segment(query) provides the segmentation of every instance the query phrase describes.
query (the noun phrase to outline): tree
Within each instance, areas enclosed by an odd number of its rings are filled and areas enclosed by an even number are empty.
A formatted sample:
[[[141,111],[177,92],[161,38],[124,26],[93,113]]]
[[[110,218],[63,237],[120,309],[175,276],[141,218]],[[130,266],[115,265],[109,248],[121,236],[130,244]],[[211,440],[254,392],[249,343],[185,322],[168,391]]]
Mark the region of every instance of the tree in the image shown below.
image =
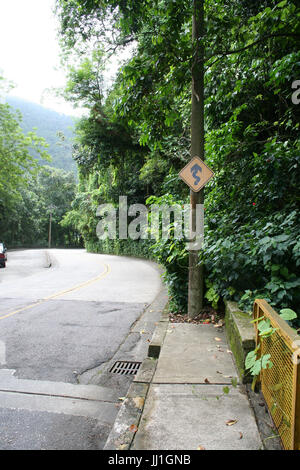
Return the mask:
[[[28,179],[25,187],[19,188],[18,197],[14,205],[10,210],[6,212],[6,223],[1,232],[7,243],[13,246],[47,246],[48,238],[49,219],[50,211],[52,212],[52,246],[75,246],[79,244],[79,237],[76,231],[68,229],[62,227],[60,223],[64,215],[70,208],[75,195],[76,183],[73,173],[47,166],[43,166],[36,175],[31,175]]]
[[[34,149],[43,158],[49,159],[48,155],[44,149],[46,146],[44,139],[37,137],[35,133],[30,132],[26,135],[23,134],[19,125],[19,121],[20,117],[18,113],[14,113],[8,105],[4,104],[0,104],[0,156],[1,160],[0,173],[0,203],[3,209],[11,198],[17,197],[17,191],[20,187],[25,185],[28,174],[32,174],[37,170],[38,165],[34,157],[31,156],[31,149]]]
[[[0,206],[0,233],[6,232],[10,217],[10,212],[13,211],[14,206],[20,199],[20,195],[19,191],[27,185],[28,178],[37,172],[39,165],[35,157],[31,156],[35,153],[43,159],[49,160],[51,158],[46,151],[47,144],[44,139],[39,137],[33,132],[29,132],[25,135],[22,131],[20,126],[21,116],[17,111],[13,111],[9,105],[0,103]],[[3,77],[0,78],[4,81]]]
[[[296,291],[299,244],[294,234],[298,233],[299,195],[297,184],[299,177],[299,107],[291,101],[292,83],[299,75],[299,7],[297,2],[265,0],[261,2],[238,0],[205,0],[206,33],[202,44],[204,48],[205,149],[207,163],[214,171],[215,177],[205,188],[206,229],[205,248],[198,259],[205,265],[207,298],[251,299],[253,295],[264,293],[275,303],[299,303]],[[101,40],[101,50],[111,51],[128,44],[136,44],[132,56],[121,68],[109,99],[103,103],[98,118],[92,113],[80,127],[80,169],[85,187],[92,198],[116,199],[119,183],[125,184],[122,189],[134,191],[134,198],[153,194],[158,202],[170,195],[178,201],[188,201],[188,189],[178,182],[178,172],[190,158],[190,95],[191,72],[194,59],[191,34],[192,2],[188,0],[158,0],[151,2],[135,2],[131,0],[97,1],[79,0],[75,2],[57,1],[63,40],[75,50],[83,51]],[[179,285],[185,287],[188,281],[182,242],[173,240],[168,244],[162,242],[155,245],[155,253],[164,264],[174,307],[182,311],[186,310],[187,298],[177,294]],[[127,169],[125,183],[117,176],[123,167]],[[86,233],[92,228],[95,218],[91,213]],[[128,146],[118,140],[124,129]],[[127,179],[131,169],[136,170],[134,181]],[[102,112],[108,103],[110,111],[103,120]],[[132,190],[132,183],[139,181],[138,191]],[[104,33],[109,20],[109,35]],[[113,134],[118,128],[121,132]]]
[[[74,174],[43,166],[38,159],[49,161],[50,157],[46,151],[47,145],[44,139],[39,137],[33,132],[29,132],[25,135],[20,126],[22,117],[20,112],[14,110],[7,104],[0,103],[0,225],[1,239],[5,239],[7,245],[45,245],[47,240],[49,217],[49,205],[55,206],[53,225],[53,236],[57,245],[70,244],[74,243],[73,233],[58,224],[69,207],[74,197],[76,184]],[[5,86],[4,78],[1,86]]]

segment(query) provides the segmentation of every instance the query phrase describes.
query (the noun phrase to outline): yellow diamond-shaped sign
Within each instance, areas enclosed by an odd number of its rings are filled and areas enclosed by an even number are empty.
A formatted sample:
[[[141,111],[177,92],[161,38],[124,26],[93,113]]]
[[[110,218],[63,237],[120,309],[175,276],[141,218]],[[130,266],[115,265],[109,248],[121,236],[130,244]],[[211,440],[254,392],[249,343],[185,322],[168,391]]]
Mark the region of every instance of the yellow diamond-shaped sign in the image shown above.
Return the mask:
[[[179,176],[193,191],[197,192],[201,190],[214,175],[213,171],[198,157],[196,156],[180,171]]]

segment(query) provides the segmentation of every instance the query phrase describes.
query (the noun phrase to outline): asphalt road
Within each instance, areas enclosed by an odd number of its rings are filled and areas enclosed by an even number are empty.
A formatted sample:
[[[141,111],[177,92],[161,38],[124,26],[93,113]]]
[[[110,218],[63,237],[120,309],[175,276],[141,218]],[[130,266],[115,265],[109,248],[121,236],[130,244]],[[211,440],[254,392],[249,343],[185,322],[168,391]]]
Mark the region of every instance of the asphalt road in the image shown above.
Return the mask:
[[[152,335],[159,312],[150,313],[151,304],[161,292],[160,272],[155,264],[143,260],[87,253],[83,250],[21,250],[9,252],[7,267],[0,272],[0,450],[94,450],[103,448],[120,406],[120,398],[125,395],[133,376],[114,374],[110,369],[117,360],[130,361],[142,361],[146,355],[147,345]]]

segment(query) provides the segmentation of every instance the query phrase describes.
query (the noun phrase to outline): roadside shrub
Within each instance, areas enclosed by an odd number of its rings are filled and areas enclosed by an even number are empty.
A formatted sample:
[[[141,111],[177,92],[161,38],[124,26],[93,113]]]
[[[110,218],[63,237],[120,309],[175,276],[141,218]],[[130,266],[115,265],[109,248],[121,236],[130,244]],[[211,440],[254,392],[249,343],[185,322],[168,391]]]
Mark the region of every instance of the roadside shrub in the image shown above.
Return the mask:
[[[150,245],[150,250],[155,260],[160,264],[164,266],[165,270],[162,277],[168,289],[169,297],[169,305],[171,312],[186,313],[188,300],[188,253],[185,242],[183,237],[179,239],[174,238],[174,221],[171,217],[170,221],[168,238],[161,238],[161,230],[158,239]],[[167,205],[171,206],[176,204],[181,206],[185,205],[183,200],[179,200],[167,192],[164,196],[158,197],[152,196],[148,198],[146,202],[148,205],[153,204],[160,206]]]
[[[232,232],[226,236],[218,235],[218,230],[209,230],[206,234],[204,248],[201,256],[205,264],[207,279],[214,291],[222,298],[235,300],[239,302],[242,309],[251,311],[254,298],[264,298],[275,308],[289,307],[299,312],[300,296],[299,290],[300,284],[299,271],[300,257],[299,215],[295,209],[289,213],[285,211],[241,226],[237,228],[232,228]],[[218,221],[220,225],[226,224],[226,217]]]
[[[100,253],[118,255],[124,255],[136,257],[140,257],[148,259],[154,258],[150,249],[150,242],[147,240],[133,240],[129,239],[125,240],[121,240],[117,239],[115,240],[105,239],[107,240],[87,241],[86,246],[87,251],[95,253]]]
[[[242,309],[251,312],[254,298],[265,298],[275,309],[290,308],[299,312],[300,302],[300,280],[299,276],[300,256],[299,215],[298,210],[284,211],[237,226],[225,215],[213,221],[208,218],[206,226],[204,245],[200,255],[199,262],[203,262],[205,267],[205,283],[206,287],[205,298],[214,308],[218,308],[220,299],[229,299],[237,301]],[[173,228],[171,224],[169,240],[160,239],[150,246],[150,250],[156,260],[165,267],[164,278],[169,290],[171,310],[180,313],[186,313],[187,309],[188,277],[188,253],[186,249],[184,240],[175,240],[173,236]],[[151,202],[160,203],[165,202],[165,198],[151,198]]]

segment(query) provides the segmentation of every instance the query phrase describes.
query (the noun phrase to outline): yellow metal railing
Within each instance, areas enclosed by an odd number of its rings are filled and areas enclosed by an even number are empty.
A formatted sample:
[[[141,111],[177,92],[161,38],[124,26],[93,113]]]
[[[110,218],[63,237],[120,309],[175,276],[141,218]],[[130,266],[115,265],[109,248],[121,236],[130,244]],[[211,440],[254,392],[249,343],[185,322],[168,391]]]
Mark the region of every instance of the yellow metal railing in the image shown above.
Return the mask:
[[[267,354],[271,355],[270,359],[273,364],[271,368],[262,369],[260,375],[261,389],[269,410],[285,450],[300,450],[300,338],[290,326],[276,312],[265,300],[257,299],[254,303],[254,320],[263,317],[269,320],[274,331],[272,335],[267,337],[260,336],[257,327],[258,322],[255,322],[256,328],[256,344],[260,345],[259,352],[260,356]]]

